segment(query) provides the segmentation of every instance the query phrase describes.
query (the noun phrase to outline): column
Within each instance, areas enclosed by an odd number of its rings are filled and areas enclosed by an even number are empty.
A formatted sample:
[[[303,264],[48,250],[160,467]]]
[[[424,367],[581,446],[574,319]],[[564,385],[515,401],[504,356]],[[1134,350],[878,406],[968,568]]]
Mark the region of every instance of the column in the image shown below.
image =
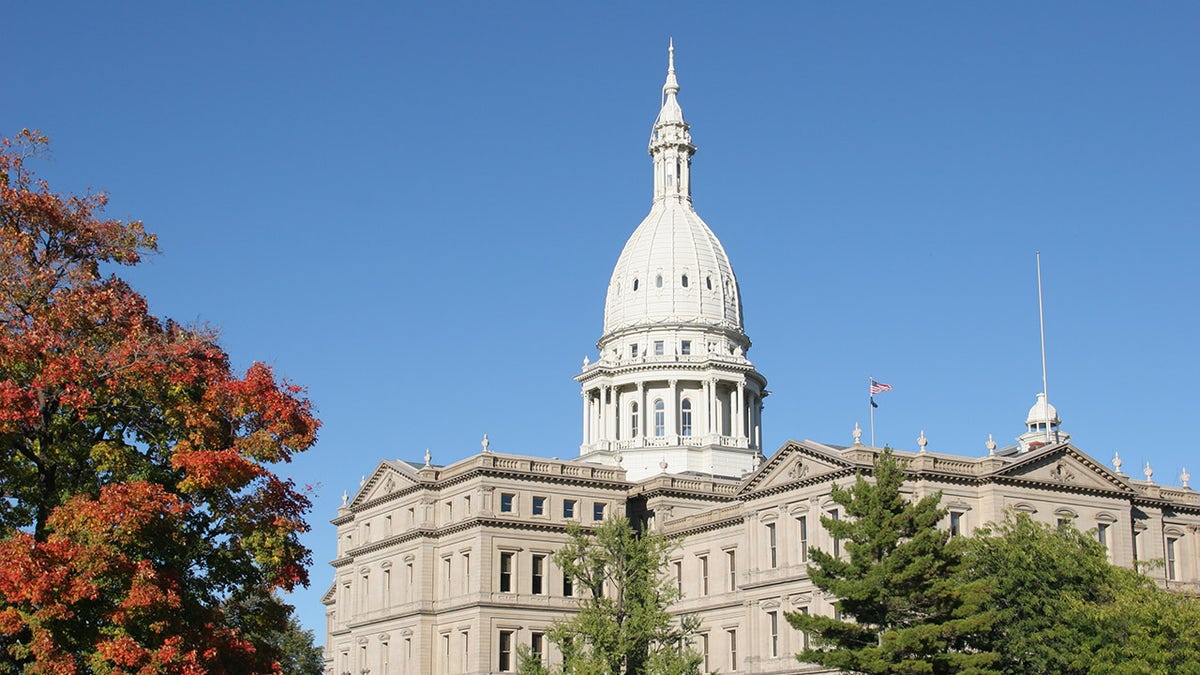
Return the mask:
[[[590,442],[590,435],[589,402],[588,393],[585,389],[581,391],[582,407],[582,418],[583,438],[582,443],[585,445]]]
[[[745,415],[746,411],[745,400],[745,386],[744,381],[737,382],[736,411],[736,427],[735,438],[746,438],[745,421]]]
[[[611,386],[606,388],[608,400],[607,406],[608,414],[608,424],[606,429],[607,440],[615,441],[618,436],[617,428],[619,423],[619,417],[618,392],[616,387]]]
[[[647,425],[649,422],[649,413],[646,407],[645,387],[644,382],[638,382],[637,387],[637,400],[639,408],[639,433],[636,441],[639,447],[644,447],[647,434]]]
[[[710,385],[708,380],[701,380],[704,415],[704,422],[703,433],[698,435],[708,436],[711,432],[711,417],[710,396]]]
[[[714,435],[719,434],[719,412],[717,406],[717,379],[714,377],[709,380],[708,400],[709,416],[709,433]]]
[[[678,408],[679,402],[678,400],[677,387],[678,382],[675,378],[668,381],[670,389],[668,399],[666,402],[667,422],[667,431],[668,443],[674,444],[678,443],[677,437],[679,432],[678,425]]]
[[[608,440],[608,421],[609,413],[607,399],[608,386],[602,386],[598,389],[599,393],[599,413],[600,417],[599,428],[599,440],[604,441]]]

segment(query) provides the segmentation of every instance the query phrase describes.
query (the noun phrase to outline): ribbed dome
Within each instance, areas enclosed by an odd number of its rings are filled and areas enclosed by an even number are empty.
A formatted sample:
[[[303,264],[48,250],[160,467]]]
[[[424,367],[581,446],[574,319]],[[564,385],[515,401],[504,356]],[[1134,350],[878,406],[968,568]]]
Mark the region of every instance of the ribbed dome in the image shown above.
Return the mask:
[[[1056,408],[1048,402],[1044,393],[1038,393],[1036,402],[1031,408],[1027,416],[1026,425],[1033,425],[1041,423],[1053,426],[1057,426],[1060,422]]]
[[[615,266],[608,289],[605,309],[604,336],[634,327],[670,324],[684,324],[718,328],[741,333],[743,328],[740,294],[730,261],[717,237],[701,219],[688,202],[658,201],[628,240]]]

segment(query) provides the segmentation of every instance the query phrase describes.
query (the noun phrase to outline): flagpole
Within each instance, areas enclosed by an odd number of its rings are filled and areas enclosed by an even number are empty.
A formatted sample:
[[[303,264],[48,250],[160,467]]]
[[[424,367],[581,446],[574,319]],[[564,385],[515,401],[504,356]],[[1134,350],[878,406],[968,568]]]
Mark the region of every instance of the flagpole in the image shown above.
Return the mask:
[[[875,434],[874,411],[875,407],[873,403],[871,391],[873,376],[869,375],[868,389],[869,397],[870,418],[871,434],[871,448],[875,447]]]
[[[1049,408],[1045,339],[1045,334],[1043,304],[1042,281],[1040,261],[1040,251],[1035,251],[1038,287],[1039,321],[1043,385],[1043,395],[1047,411]],[[1047,443],[1051,442],[1051,421],[1047,419],[1045,434]]]

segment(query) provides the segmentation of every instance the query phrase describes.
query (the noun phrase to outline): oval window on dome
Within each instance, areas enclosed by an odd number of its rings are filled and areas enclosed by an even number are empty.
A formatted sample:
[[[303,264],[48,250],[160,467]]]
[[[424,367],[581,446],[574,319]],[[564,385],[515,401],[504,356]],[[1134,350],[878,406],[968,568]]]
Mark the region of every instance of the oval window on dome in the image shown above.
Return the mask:
[[[637,291],[639,287],[639,282],[637,278],[634,278],[632,286],[633,291]]]
[[[656,287],[658,288],[662,288],[663,284],[663,279],[661,274],[656,276]]]
[[[713,287],[712,280],[711,276],[707,276],[706,279],[706,285],[708,290],[712,290]]]
[[[685,288],[689,286],[689,280],[687,275],[686,274],[681,276],[681,286]]]

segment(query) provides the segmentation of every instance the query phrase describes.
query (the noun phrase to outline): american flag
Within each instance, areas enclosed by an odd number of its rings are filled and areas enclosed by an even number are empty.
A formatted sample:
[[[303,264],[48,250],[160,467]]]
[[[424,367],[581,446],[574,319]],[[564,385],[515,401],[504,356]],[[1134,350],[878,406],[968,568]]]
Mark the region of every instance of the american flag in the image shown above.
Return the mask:
[[[872,379],[870,382],[870,393],[872,396],[876,394],[891,390],[893,389],[892,385],[879,382]]]

